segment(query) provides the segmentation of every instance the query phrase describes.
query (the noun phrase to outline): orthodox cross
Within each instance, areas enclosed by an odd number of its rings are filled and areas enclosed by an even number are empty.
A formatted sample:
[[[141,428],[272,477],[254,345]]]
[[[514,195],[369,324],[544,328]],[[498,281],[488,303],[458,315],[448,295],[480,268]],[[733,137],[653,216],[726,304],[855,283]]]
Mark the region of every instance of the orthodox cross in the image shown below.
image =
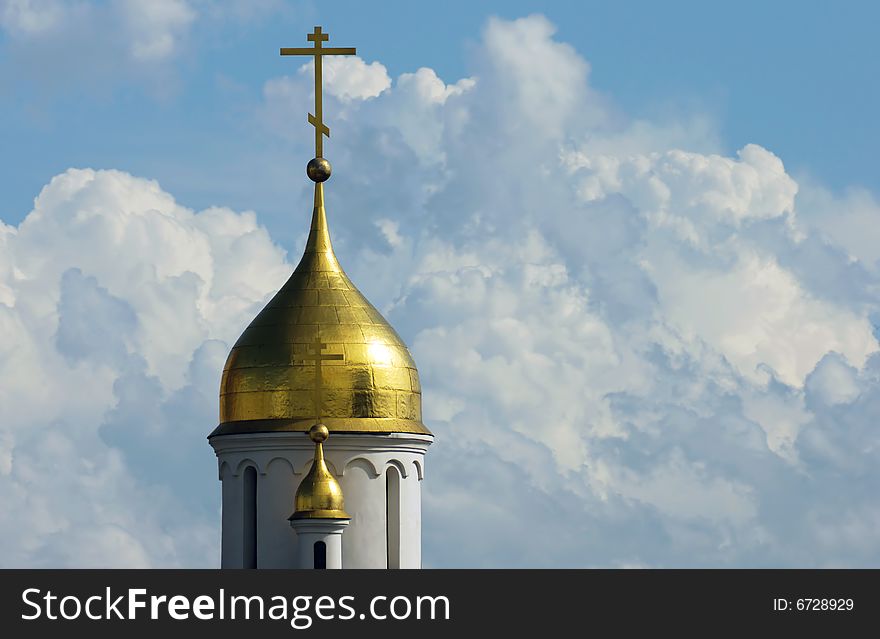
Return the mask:
[[[344,360],[343,354],[321,354],[328,344],[322,342],[319,336],[316,336],[313,342],[309,344],[308,353],[299,358],[306,361],[313,361],[315,366],[315,388],[314,403],[316,424],[320,423],[321,415],[322,387],[322,372],[321,365],[322,361],[333,360]]]
[[[324,48],[321,43],[329,39],[329,35],[322,32],[321,26],[315,26],[313,32],[307,35],[308,41],[314,42],[314,47],[296,48],[280,48],[280,55],[308,55],[314,57],[315,73],[315,114],[308,114],[308,120],[315,128],[315,155],[318,159],[323,157],[323,135],[330,136],[330,129],[323,123],[322,114],[322,57],[326,55],[355,55],[357,50],[353,47],[347,48]]]

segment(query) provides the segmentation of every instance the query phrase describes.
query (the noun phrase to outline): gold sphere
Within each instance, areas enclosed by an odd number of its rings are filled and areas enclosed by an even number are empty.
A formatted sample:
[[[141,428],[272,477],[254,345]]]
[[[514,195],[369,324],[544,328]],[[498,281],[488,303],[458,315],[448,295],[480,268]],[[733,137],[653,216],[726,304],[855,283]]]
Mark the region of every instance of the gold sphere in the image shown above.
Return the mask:
[[[329,430],[325,425],[321,424],[316,424],[312,426],[308,432],[311,440],[316,443],[321,443],[327,440],[329,436]]]
[[[332,170],[331,164],[324,158],[319,157],[311,159],[307,165],[307,174],[310,179],[315,182],[323,182],[330,178]]]

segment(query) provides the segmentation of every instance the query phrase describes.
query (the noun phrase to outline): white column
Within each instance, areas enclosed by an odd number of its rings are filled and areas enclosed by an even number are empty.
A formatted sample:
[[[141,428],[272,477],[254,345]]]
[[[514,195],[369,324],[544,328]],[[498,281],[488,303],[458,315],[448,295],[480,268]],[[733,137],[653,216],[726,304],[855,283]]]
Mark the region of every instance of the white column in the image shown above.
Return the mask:
[[[292,568],[296,566],[296,536],[287,521],[293,511],[293,497],[300,477],[293,474],[291,463],[283,459],[276,458],[267,464],[265,474],[259,476],[258,491],[258,548],[260,568]]]
[[[322,542],[326,545],[326,569],[343,569],[342,544],[342,534],[345,528],[349,523],[349,519],[296,519],[290,520],[290,524],[296,532],[297,538],[297,568],[304,569],[315,569],[315,543]]]
[[[233,469],[226,465],[221,478],[222,486],[222,525],[221,568],[243,568],[243,529],[242,512],[243,508],[242,477],[234,474]]]
[[[345,500],[346,510],[352,517],[352,524],[343,541],[345,551],[347,568],[386,568],[386,485],[384,472],[377,476],[373,476],[372,470],[359,464],[349,466],[340,480]]]
[[[410,471],[406,478],[401,480],[400,500],[401,525],[400,538],[400,569],[421,569],[421,482],[414,467],[410,465]]]
[[[386,490],[386,541],[387,569],[401,569],[401,537],[402,527],[401,523],[402,508],[402,486],[403,478],[397,467],[393,465],[388,465],[385,470]]]

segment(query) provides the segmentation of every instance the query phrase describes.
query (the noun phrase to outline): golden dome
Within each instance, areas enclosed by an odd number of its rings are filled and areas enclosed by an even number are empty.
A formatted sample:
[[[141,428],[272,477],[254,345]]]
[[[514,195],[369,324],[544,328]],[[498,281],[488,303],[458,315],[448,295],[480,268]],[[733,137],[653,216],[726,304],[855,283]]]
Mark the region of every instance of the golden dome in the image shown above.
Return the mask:
[[[323,199],[323,183],[316,183],[310,233],[302,259],[287,282],[250,324],[232,348],[223,371],[220,393],[220,424],[209,436],[239,433],[287,431],[307,431],[318,419],[333,432],[399,432],[431,434],[421,421],[421,391],[415,363],[400,336],[356,288],[339,265],[331,245]],[[321,361],[316,363],[316,353],[320,353]]]
[[[309,431],[309,436],[315,444],[315,456],[311,469],[301,482],[296,492],[294,503],[296,512],[289,519],[319,518],[328,519],[350,519],[349,515],[344,510],[344,503],[342,490],[339,484],[329,471],[324,460],[322,443],[329,437],[329,430],[322,424],[316,424]]]

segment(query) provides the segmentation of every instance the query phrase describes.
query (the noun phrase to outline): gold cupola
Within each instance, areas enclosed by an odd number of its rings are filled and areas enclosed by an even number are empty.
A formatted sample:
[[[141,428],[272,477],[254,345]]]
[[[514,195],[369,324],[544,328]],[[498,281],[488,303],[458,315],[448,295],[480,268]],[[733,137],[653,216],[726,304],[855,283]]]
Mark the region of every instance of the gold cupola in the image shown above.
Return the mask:
[[[323,455],[323,443],[329,436],[329,430],[322,424],[315,424],[309,431],[309,437],[315,444],[315,455],[311,469],[301,482],[295,494],[294,505],[295,510],[289,519],[351,519],[345,511],[342,489],[327,467]]]
[[[223,371],[220,392],[220,423],[210,436],[239,433],[306,431],[319,420],[332,432],[416,433],[431,434],[421,421],[421,389],[415,363],[403,340],[349,279],[338,262],[331,245],[323,199],[323,183],[316,182],[311,227],[304,254],[290,278],[249,325],[232,348]]]
[[[308,122],[315,127],[315,156],[308,164],[306,173],[314,183],[314,202],[310,231],[303,256],[289,279],[249,325],[232,348],[223,371],[220,392],[220,423],[209,437],[231,434],[288,431],[308,431],[313,424],[322,423],[332,432],[401,433],[431,434],[421,421],[421,389],[415,363],[402,339],[348,278],[333,252],[325,211],[323,184],[331,175],[331,165],[323,156],[323,136],[330,136],[322,112],[322,58],[326,55],[355,55],[355,48],[322,47],[328,37],[318,26],[308,38],[315,46],[306,48],[281,48],[281,55],[307,55],[315,58],[315,115],[309,114]]]

